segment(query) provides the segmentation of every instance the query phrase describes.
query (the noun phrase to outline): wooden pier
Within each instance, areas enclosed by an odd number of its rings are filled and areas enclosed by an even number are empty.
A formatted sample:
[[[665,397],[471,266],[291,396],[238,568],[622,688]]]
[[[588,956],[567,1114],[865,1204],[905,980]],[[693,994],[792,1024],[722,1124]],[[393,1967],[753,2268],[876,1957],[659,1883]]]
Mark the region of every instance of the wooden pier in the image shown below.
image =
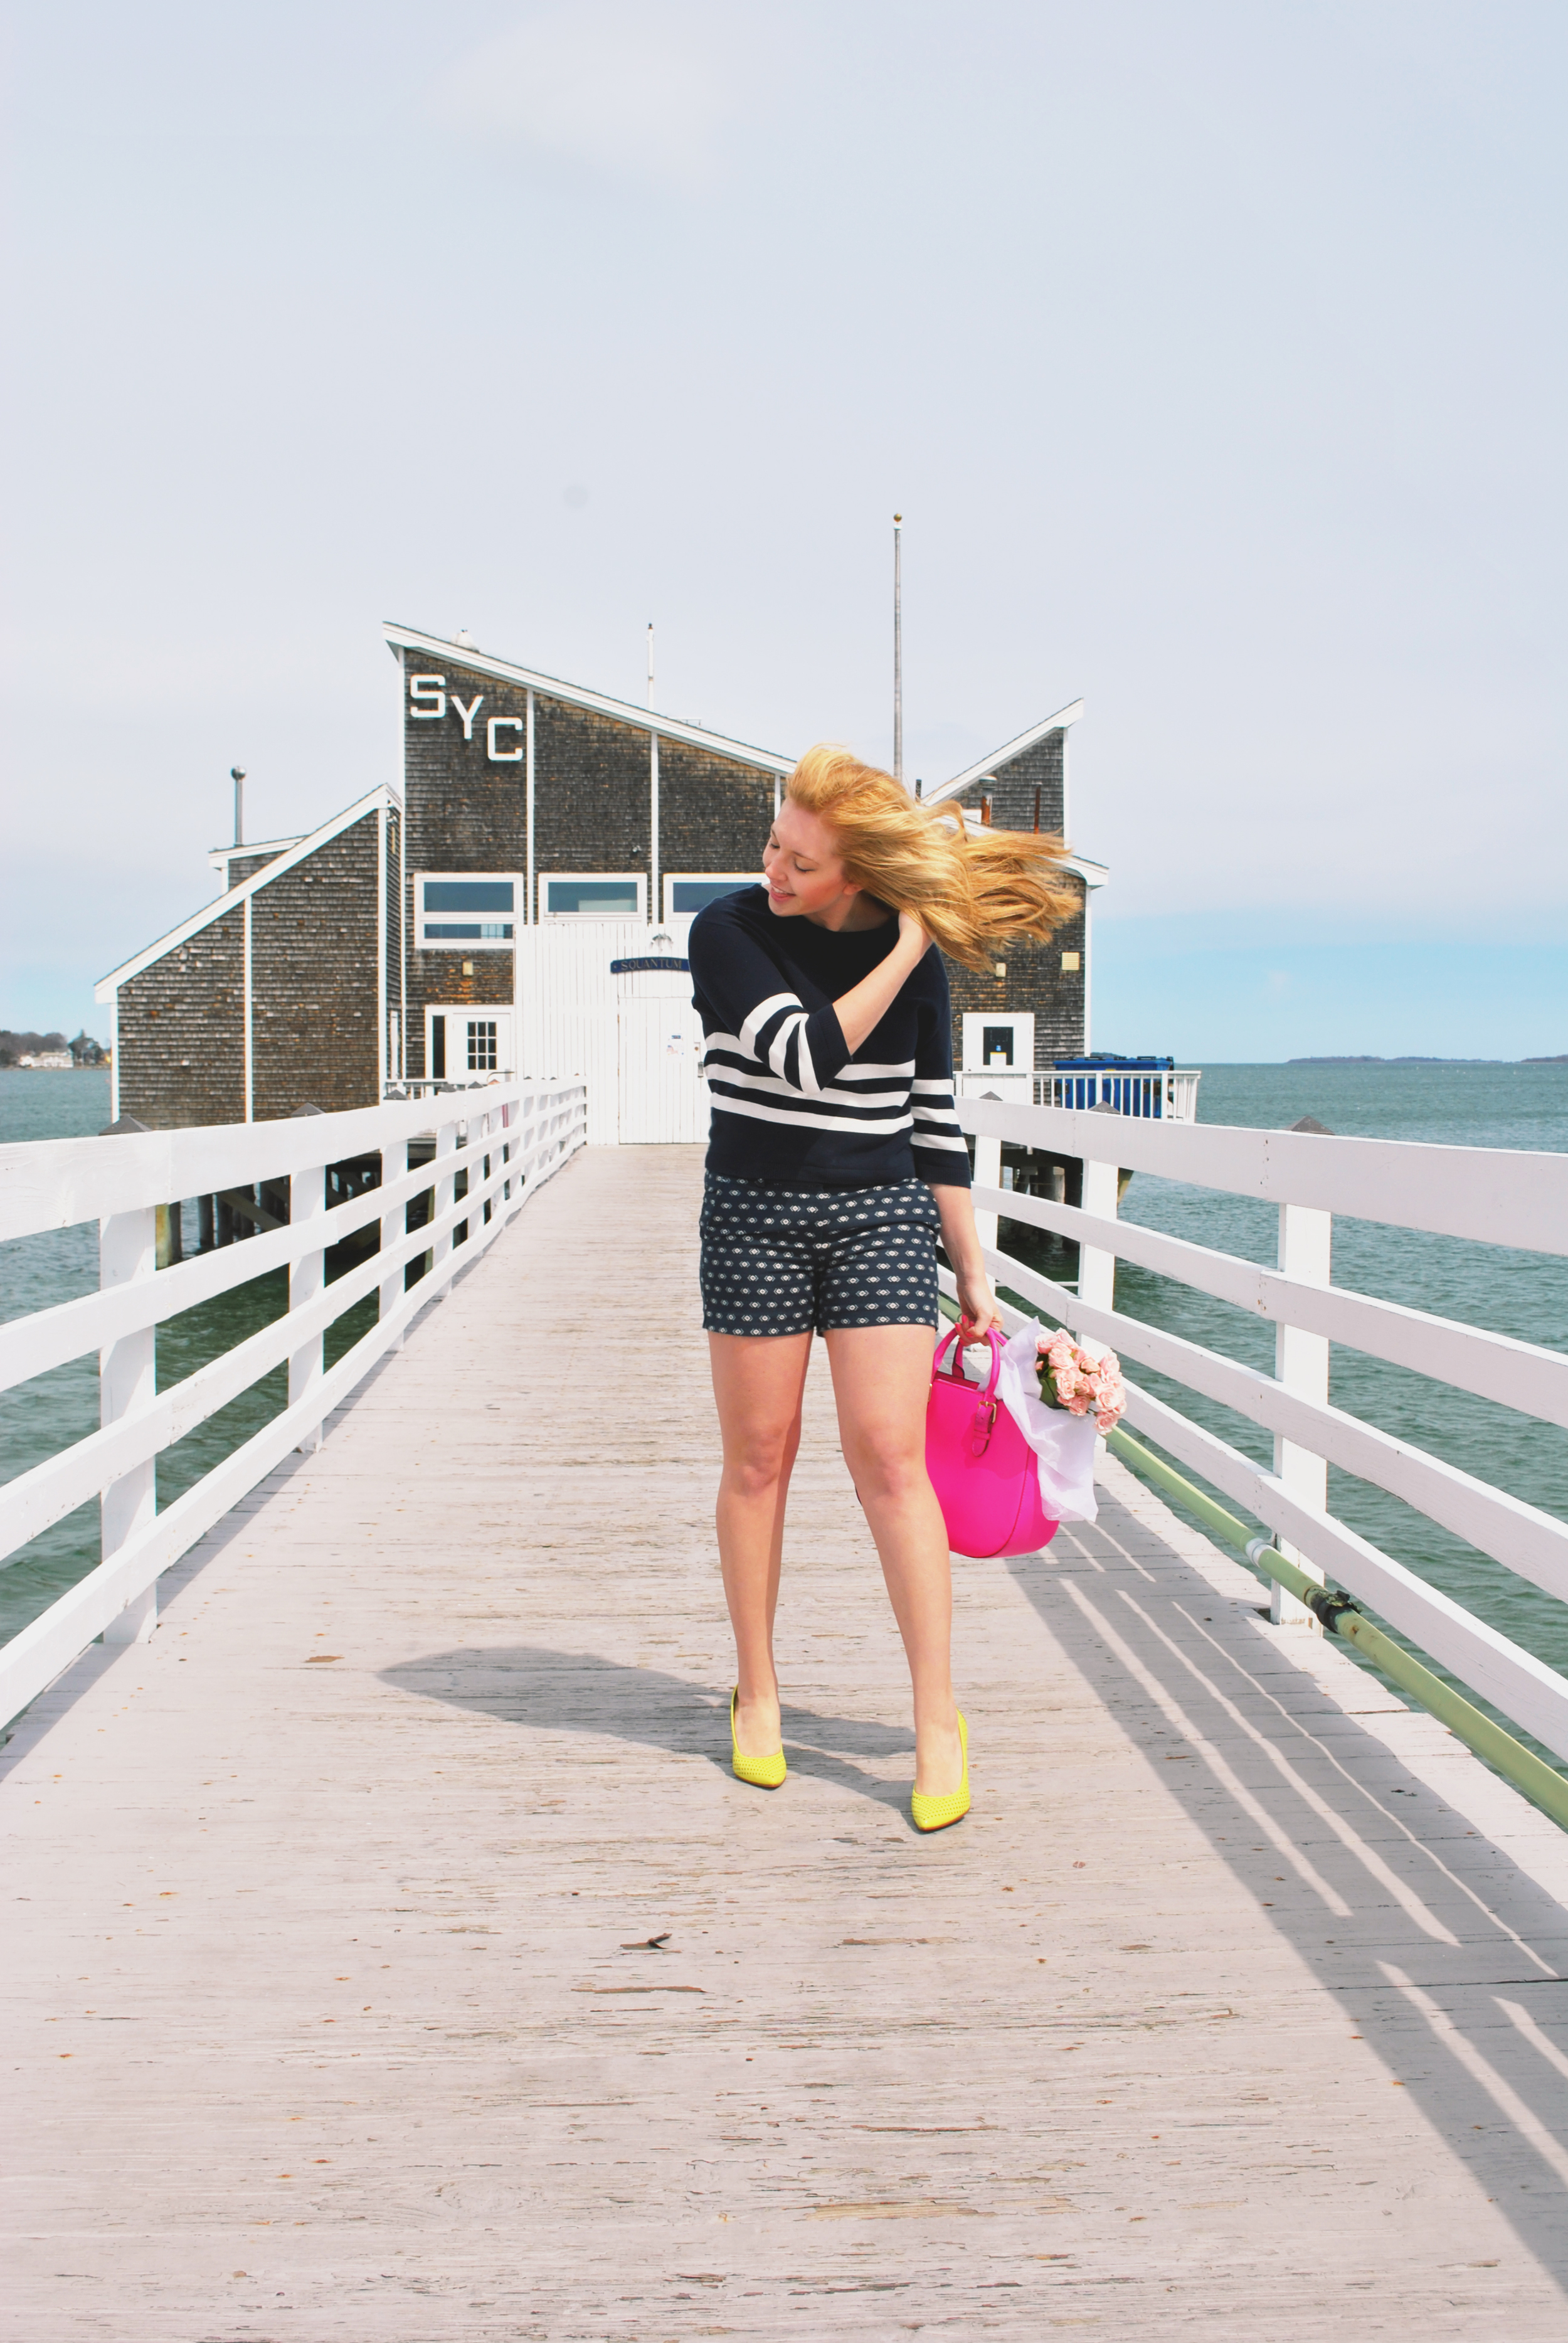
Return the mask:
[[[293,1458],[165,1579],[150,1643],[89,1653],[22,1722],[0,1758],[8,1903],[4,2335],[16,2343],[317,2343],[1019,2335],[1562,2338],[1568,2328],[1568,1841],[1438,1727],[1307,1631],[1268,1626],[1257,1584],[1111,1464],[1101,1520],[1023,1563],[958,1564],[958,1676],[974,1741],[975,1812],[960,1829],[924,1841],[908,1825],[907,1679],[878,1571],[837,1452],[819,1361],[793,1504],[780,1634],[790,1780],[770,1797],[729,1775],[727,1635],[709,1527],[716,1450],[694,1292],[699,1149],[589,1150],[568,1164],[337,1416],[319,1452]]]

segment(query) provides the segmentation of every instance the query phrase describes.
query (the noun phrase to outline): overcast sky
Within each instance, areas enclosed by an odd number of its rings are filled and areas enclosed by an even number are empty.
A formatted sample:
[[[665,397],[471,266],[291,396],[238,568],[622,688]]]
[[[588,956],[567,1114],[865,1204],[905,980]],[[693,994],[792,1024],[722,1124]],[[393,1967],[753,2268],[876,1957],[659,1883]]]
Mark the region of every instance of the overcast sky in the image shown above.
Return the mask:
[[[6,910],[0,1025],[95,1023],[90,981],[205,899],[240,762],[253,836],[300,830],[399,769],[397,679],[378,624],[392,617],[615,693],[641,698],[646,622],[657,622],[661,706],[788,752],[826,735],[890,754],[890,519],[904,511],[908,769],[938,779],[1081,693],[1073,751],[1073,842],[1112,866],[1098,921],[1096,1040],[1201,1058],[1342,1050],[1568,1050],[1568,818],[1564,812],[1564,8],[1517,0],[1262,0],[932,5],[859,0],[297,5],[35,4],[8,10]]]

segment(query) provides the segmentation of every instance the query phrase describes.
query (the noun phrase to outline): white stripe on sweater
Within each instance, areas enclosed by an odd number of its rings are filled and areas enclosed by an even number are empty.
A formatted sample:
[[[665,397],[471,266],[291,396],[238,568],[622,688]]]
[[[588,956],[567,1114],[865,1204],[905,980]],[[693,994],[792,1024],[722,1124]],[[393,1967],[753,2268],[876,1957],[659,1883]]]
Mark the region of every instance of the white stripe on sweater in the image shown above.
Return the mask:
[[[798,995],[791,992],[782,992],[760,1001],[751,1010],[741,1026],[739,1039],[740,1046],[750,1055],[759,1056],[757,1038],[761,1027],[781,1009],[792,1009],[804,1013]]]
[[[792,1084],[782,1074],[769,1075],[753,1052],[744,1051],[733,1037],[711,1034],[704,1044],[703,1067],[710,1080],[722,1080],[770,1094],[800,1095],[806,1089],[805,1083]],[[904,1103],[903,1084],[882,1091],[850,1088],[842,1080],[824,1084],[816,1082],[813,1071],[813,1085],[809,1093],[852,1108],[870,1109],[885,1103]],[[747,1065],[738,1068],[721,1054],[729,1050],[745,1057]]]
[[[828,1117],[805,1109],[790,1110],[765,1105],[759,1101],[738,1098],[714,1091],[712,1102],[715,1113],[730,1113],[770,1122],[794,1125],[831,1133],[879,1137],[912,1129],[912,1116],[906,1114],[898,1119],[861,1125],[839,1117]],[[927,1144],[922,1137],[919,1144]]]

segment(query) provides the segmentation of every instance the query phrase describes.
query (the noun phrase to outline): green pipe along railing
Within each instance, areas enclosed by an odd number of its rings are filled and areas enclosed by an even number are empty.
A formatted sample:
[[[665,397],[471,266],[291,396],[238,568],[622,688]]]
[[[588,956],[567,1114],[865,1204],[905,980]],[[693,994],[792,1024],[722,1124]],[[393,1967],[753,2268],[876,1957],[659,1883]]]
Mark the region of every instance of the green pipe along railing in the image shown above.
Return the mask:
[[[1167,1494],[1244,1561],[1266,1583],[1277,1583],[1312,1612],[1326,1630],[1347,1641],[1399,1690],[1413,1699],[1561,1826],[1568,1830],[1568,1779],[1411,1654],[1363,1614],[1350,1595],[1322,1584],[1286,1559],[1269,1539],[1257,1535],[1159,1455],[1118,1425],[1107,1437],[1107,1449],[1135,1473]]]

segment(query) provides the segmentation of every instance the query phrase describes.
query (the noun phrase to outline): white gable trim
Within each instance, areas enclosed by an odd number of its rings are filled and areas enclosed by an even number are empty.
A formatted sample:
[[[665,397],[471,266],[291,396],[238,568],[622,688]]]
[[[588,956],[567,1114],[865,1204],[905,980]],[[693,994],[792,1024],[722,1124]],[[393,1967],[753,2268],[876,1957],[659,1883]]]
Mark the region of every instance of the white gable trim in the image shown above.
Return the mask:
[[[922,801],[929,805],[950,799],[978,781],[994,778],[995,770],[1028,749],[1051,731],[1069,727],[1083,715],[1084,701],[1080,699],[1052,714],[953,779],[927,792]]]
[[[300,862],[329,840],[380,808],[401,815],[403,803],[397,792],[381,784],[306,837],[246,880],[225,892],[177,927],[98,981],[95,989],[95,1000],[101,1003],[113,1001],[118,988]]]
[[[383,633],[394,656],[405,651],[502,679],[550,699],[613,719],[663,739],[681,741],[769,774],[786,776],[791,771],[797,759],[729,739],[698,727],[564,681],[457,644],[386,621]]]
[[[269,854],[276,857],[300,843],[299,834],[286,838],[251,842],[236,846],[215,848],[208,852],[207,860],[213,868],[220,870],[233,859],[258,854]]]

